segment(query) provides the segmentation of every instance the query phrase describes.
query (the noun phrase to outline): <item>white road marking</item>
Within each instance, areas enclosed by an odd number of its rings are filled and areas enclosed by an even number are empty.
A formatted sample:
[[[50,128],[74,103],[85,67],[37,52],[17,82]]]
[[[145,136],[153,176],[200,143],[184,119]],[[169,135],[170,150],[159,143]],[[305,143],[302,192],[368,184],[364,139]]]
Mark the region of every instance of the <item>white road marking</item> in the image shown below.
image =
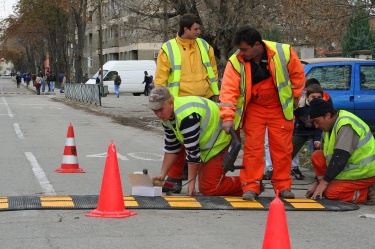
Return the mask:
[[[100,158],[107,157],[107,152],[103,153],[96,154],[90,155],[85,156],[87,157],[93,157]],[[118,159],[123,160],[129,160],[128,158],[118,153],[117,154]]]
[[[128,155],[134,158],[142,160],[151,161],[162,161],[163,159],[163,155],[158,154],[154,153],[142,152],[137,152],[133,153],[128,153]]]
[[[128,153],[129,156],[134,158],[136,159],[148,161],[162,161],[163,159],[163,155],[158,154],[154,153],[142,152],[136,152],[132,153]],[[93,157],[100,158],[107,157],[107,152],[103,153],[96,154],[88,155],[85,157]],[[120,155],[122,154],[117,153],[117,155],[118,159],[123,160],[129,160],[126,156]]]
[[[23,139],[24,139],[24,135],[23,135],[22,131],[21,131],[18,123],[14,123],[13,125],[16,133],[18,137],[18,138]]]
[[[42,189],[44,195],[56,195],[56,193],[53,188],[51,184],[49,182],[43,170],[40,166],[37,160],[34,155],[30,152],[25,152],[25,154],[27,158],[30,162],[32,167],[33,172],[37,179]]]
[[[8,114],[9,117],[13,118],[13,115],[8,104],[4,98],[2,98],[3,101],[7,108]]]

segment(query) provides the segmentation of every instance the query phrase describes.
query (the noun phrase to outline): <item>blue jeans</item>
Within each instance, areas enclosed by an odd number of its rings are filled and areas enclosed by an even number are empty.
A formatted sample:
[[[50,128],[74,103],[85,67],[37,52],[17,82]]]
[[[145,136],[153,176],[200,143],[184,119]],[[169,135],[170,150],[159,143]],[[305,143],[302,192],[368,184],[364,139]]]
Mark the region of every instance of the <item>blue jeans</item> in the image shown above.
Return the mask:
[[[117,96],[119,95],[119,93],[120,85],[114,85],[114,91]]]
[[[50,91],[53,92],[55,88],[55,81],[50,81]]]

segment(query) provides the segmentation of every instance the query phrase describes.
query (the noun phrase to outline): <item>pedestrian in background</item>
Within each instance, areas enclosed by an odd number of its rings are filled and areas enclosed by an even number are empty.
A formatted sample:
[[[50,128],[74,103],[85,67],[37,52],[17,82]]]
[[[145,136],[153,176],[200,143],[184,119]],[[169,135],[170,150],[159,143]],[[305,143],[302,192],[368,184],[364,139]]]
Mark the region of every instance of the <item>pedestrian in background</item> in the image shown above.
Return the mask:
[[[40,95],[40,91],[42,83],[42,74],[39,73],[36,77],[35,80],[34,85],[36,88],[37,95]]]
[[[143,80],[142,84],[145,84],[144,95],[147,96],[148,96],[151,89],[150,88],[151,81],[151,77],[149,76],[147,71],[144,71],[144,82]]]
[[[45,75],[44,74],[42,78],[42,82],[41,89],[43,93],[45,90],[46,83],[47,79],[47,76]]]
[[[54,73],[52,72],[50,72],[49,79],[49,92],[54,92],[55,87],[56,77]]]
[[[318,150],[313,153],[311,159],[316,175],[315,182],[306,193],[306,197],[314,199],[325,197],[326,198],[345,202],[362,203],[369,205],[375,205],[375,140],[368,125],[354,114],[344,110],[337,111],[329,102],[317,98],[310,101],[310,108],[309,112],[310,118],[314,123],[315,127],[323,131],[321,143],[322,150]]]
[[[218,103],[218,95],[219,95],[217,66],[213,48],[204,39],[198,38],[201,32],[200,27],[202,24],[200,18],[192,14],[185,14],[180,18],[179,25],[179,30],[177,36],[163,44],[159,52],[157,60],[157,64],[154,82],[154,87],[164,86],[168,87],[173,96],[201,96],[212,100]],[[182,185],[182,178],[186,179],[187,167],[185,171],[185,177],[183,172],[171,171],[166,181],[173,183],[177,188]],[[185,150],[181,149],[178,158],[172,168],[182,164],[185,165]]]
[[[18,74],[17,73],[16,80],[17,88],[20,88],[21,80],[21,76]]]
[[[60,93],[64,93],[65,91],[66,80],[66,76],[64,72],[63,75],[63,77],[61,82]]]
[[[294,198],[291,188],[290,167],[292,160],[293,110],[297,105],[302,94],[305,79],[303,67],[294,49],[289,45],[263,40],[259,32],[250,26],[243,26],[236,31],[234,37],[234,45],[239,49],[230,58],[225,70],[220,93],[220,101],[221,117],[223,121],[223,128],[228,134],[230,128],[238,129],[241,122],[245,138],[243,164],[245,168],[240,173],[244,200],[254,200],[262,191],[260,183],[263,177],[264,167],[264,139],[267,126],[271,158],[273,163],[273,173],[271,182],[275,191],[278,190],[281,198]]]
[[[121,83],[121,77],[119,76],[117,70],[114,74],[114,90],[117,98],[119,98],[120,87]]]

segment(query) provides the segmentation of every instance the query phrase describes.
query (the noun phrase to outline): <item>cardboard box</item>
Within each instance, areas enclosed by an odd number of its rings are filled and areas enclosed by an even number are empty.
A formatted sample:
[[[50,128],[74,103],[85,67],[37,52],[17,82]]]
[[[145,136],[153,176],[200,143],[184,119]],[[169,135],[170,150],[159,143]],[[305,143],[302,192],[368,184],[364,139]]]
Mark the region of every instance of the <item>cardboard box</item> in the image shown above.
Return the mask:
[[[128,174],[129,179],[132,186],[132,191],[131,195],[142,196],[150,196],[148,197],[162,196],[162,187],[157,186],[153,186],[151,177],[149,175],[143,174]]]

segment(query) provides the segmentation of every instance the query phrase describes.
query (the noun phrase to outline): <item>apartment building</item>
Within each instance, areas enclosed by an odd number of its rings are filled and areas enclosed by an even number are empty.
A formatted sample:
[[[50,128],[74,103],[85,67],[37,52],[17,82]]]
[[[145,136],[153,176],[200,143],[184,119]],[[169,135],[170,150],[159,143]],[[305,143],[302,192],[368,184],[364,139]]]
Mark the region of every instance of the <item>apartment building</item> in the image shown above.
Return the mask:
[[[112,60],[156,60],[159,51],[163,43],[163,36],[157,33],[144,29],[139,29],[139,25],[137,25],[137,20],[136,15],[128,12],[116,1],[102,1],[102,14],[100,19],[99,16],[98,6],[89,7],[88,12],[88,19],[86,29],[86,35],[84,52],[85,62],[83,66],[83,74],[88,73],[89,77],[96,73],[100,67],[99,58],[99,30],[101,24],[102,30],[102,41],[103,63]],[[122,5],[127,1],[120,1]]]

